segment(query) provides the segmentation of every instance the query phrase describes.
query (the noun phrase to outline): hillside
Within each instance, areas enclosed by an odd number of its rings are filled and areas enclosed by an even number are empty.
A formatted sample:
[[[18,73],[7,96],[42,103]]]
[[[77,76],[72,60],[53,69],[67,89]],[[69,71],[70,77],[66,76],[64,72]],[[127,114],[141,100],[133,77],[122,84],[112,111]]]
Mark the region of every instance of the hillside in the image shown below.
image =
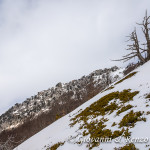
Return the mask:
[[[97,94],[109,85],[122,77],[124,69],[114,66],[114,67],[102,69],[97,70],[86,76],[81,77],[80,79],[71,81],[68,83],[59,83],[54,87],[42,91],[31,97],[26,99],[23,103],[17,104],[9,109],[9,110],[0,116],[0,141],[5,142],[10,136],[14,137],[14,146],[16,146],[22,142],[35,134],[55,121],[59,118],[69,113],[82,104]]]
[[[150,140],[149,142],[150,134],[149,126],[150,122],[150,79],[149,81],[150,74],[149,70],[150,66],[150,62],[148,62],[140,67],[136,69],[118,82],[114,83],[108,88],[104,90],[94,97],[67,115],[61,118],[26,141],[13,150],[48,150],[52,149],[65,150],[86,150],[90,149],[97,150],[101,149],[106,150],[111,150],[116,149],[120,150],[129,149],[137,150],[136,149],[144,150],[148,150],[150,147]],[[98,138],[102,139],[107,141],[98,142]],[[89,138],[94,140],[90,142],[88,141]],[[83,139],[85,141],[82,143]]]

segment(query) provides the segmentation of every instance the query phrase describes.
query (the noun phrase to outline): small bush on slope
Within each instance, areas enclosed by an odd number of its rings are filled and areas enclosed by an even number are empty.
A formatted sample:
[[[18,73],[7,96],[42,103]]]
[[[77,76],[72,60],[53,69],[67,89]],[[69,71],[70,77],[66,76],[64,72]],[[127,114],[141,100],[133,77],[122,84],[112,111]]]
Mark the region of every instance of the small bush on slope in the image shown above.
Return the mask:
[[[129,78],[130,78],[136,74],[138,72],[135,72],[131,73],[124,78],[114,84],[116,85],[120,83]]]
[[[138,149],[137,149],[133,143],[130,143],[130,144],[123,146],[125,147],[115,148],[115,150],[140,150]]]
[[[132,98],[139,93],[139,91],[131,92],[130,93],[131,89],[126,89],[128,90],[123,90],[121,93],[120,91],[119,98],[121,101],[122,102],[124,103],[129,101],[134,99]]]
[[[128,110],[132,108],[133,106],[129,104],[127,106],[123,106],[120,110],[118,110],[116,114],[119,115],[119,114]]]
[[[133,110],[132,110],[127,114],[125,115],[119,124],[119,127],[124,127],[122,126],[130,127],[128,126],[134,127],[135,123],[139,121],[146,121],[146,119],[141,117],[143,113],[141,111],[137,112],[133,112]]]
[[[112,127],[118,125],[114,122],[113,122]]]
[[[48,150],[57,150],[57,148],[65,144],[63,143],[65,142],[59,142],[53,145],[49,148],[45,149]]]

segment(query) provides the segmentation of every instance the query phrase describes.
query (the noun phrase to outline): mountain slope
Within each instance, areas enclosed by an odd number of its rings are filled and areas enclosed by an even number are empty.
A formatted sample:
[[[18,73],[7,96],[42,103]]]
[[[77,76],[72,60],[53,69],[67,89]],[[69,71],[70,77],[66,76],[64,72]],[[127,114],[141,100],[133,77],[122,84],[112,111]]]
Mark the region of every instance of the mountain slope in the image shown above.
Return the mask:
[[[17,147],[15,150],[46,150],[58,147],[58,150],[70,150],[68,149],[77,150],[75,149],[82,150],[92,149],[97,150],[102,149],[106,150],[108,149],[110,150],[115,148],[120,149],[136,149],[135,147],[141,150],[150,148],[150,141],[149,143],[150,133],[149,127],[150,121],[150,79],[149,81],[150,74],[149,70],[150,66],[150,62],[148,62],[132,72],[120,81],[113,84],[107,89],[103,91],[79,107],[72,112],[56,121]],[[96,140],[94,139],[98,137],[106,139],[108,137],[110,141],[102,141],[99,146],[99,141],[92,141],[89,143],[86,139],[90,138]],[[132,144],[129,144],[126,140],[128,139]],[[116,142],[121,138],[121,143]],[[132,138],[129,140],[128,137]],[[83,139],[85,140],[82,144]]]
[[[62,84],[64,83],[59,83],[54,87],[38,92],[38,94],[26,99],[23,103],[17,104],[11,108],[5,113],[0,116],[0,138],[3,142],[7,140],[9,136],[14,137],[14,146],[17,146],[19,144],[18,141],[23,141],[27,139],[35,134],[59,118],[67,114],[94,96],[101,91],[111,83],[117,80],[123,76],[123,69],[114,66],[114,67],[102,69],[97,70],[88,75],[81,78],[77,80],[74,80],[68,83]]]

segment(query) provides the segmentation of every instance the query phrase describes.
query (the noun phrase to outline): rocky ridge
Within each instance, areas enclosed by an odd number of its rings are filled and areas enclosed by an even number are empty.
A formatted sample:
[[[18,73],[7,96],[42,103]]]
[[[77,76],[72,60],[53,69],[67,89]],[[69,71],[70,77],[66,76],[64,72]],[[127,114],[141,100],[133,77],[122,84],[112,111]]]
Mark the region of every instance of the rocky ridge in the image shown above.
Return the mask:
[[[84,99],[84,96],[87,95],[87,86],[91,84],[93,84],[95,89],[100,88],[98,87],[104,88],[109,84],[117,80],[121,77],[122,77],[122,69],[119,68],[115,66],[114,67],[107,69],[102,70],[102,69],[94,71],[94,72],[77,80],[74,80],[68,83],[62,84],[64,83],[59,83],[54,87],[42,91],[37,93],[37,95],[31,97],[26,99],[23,103],[19,104],[18,103],[16,104],[12,107],[5,113],[0,116],[0,124],[1,130],[3,130],[13,128],[24,122],[25,119],[29,118],[31,119],[35,117],[44,112],[46,112],[50,110],[53,102],[54,103],[56,101],[63,95],[70,92],[72,93],[71,99],[77,101],[80,99]],[[59,104],[63,103],[65,103],[60,100]]]

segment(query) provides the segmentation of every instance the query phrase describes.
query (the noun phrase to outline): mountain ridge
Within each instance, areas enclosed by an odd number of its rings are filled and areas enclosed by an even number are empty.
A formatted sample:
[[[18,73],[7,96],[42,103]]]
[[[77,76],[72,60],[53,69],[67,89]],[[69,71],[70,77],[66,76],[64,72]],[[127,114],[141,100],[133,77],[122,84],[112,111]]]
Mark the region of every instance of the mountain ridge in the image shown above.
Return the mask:
[[[3,141],[7,140],[8,136],[16,136],[15,141],[19,141],[23,139],[26,139],[35,134],[47,126],[54,121],[61,117],[65,115],[83,103],[94,96],[101,91],[111,83],[117,80],[123,76],[124,69],[119,68],[115,66],[114,67],[102,69],[97,70],[86,76],[84,76],[77,80],[72,80],[71,82],[63,84],[59,82],[56,86],[40,92],[36,95],[26,99],[23,103],[17,104],[11,108],[5,113],[0,116],[0,124],[1,130],[0,137]]]
[[[94,97],[80,106],[76,109],[67,115],[61,118],[20,145],[14,150],[24,150],[28,149],[35,150],[48,150],[55,147],[56,149],[63,150],[69,149],[76,150],[74,149],[85,150],[92,149],[96,150],[101,149],[119,150],[126,149],[132,149],[136,150],[139,149],[144,150],[142,149],[148,150],[150,147],[149,135],[150,135],[149,129],[150,117],[150,113],[149,109],[150,105],[150,83],[149,79],[150,73],[148,70],[150,66],[150,61],[140,67],[136,69],[125,77],[109,86],[113,88],[108,88],[104,90]],[[111,143],[105,143],[83,142],[83,144],[77,142],[79,139],[95,137],[94,136],[93,132],[102,134],[112,138]],[[122,137],[121,143],[116,143],[114,139]],[[148,141],[139,142],[138,144],[137,137],[138,139],[142,138]],[[131,137],[130,142],[126,142],[126,137]],[[34,143],[40,139],[40,143],[36,144]],[[99,124],[102,128],[97,128]],[[115,103],[117,107],[111,107],[114,106]],[[102,105],[104,107],[97,107]],[[98,112],[93,110],[98,110]]]

